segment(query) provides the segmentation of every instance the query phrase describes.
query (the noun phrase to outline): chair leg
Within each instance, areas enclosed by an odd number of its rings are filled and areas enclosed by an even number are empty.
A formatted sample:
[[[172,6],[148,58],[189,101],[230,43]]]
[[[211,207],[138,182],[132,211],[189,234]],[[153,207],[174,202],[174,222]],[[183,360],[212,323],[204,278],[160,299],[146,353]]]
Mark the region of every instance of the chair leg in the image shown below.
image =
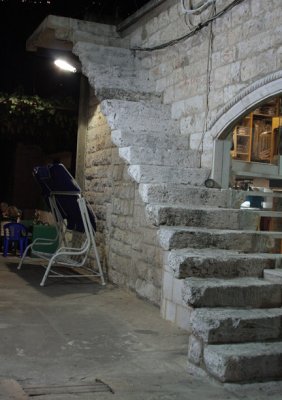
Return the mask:
[[[22,257],[23,253],[24,241],[24,239],[20,239],[19,242],[20,257]]]
[[[28,245],[25,249],[23,255],[20,260],[19,264],[17,268],[19,270],[21,269],[23,262],[25,258],[26,257],[29,250],[30,249],[32,248],[32,243]]]
[[[9,241],[5,238],[4,237],[3,248],[3,256],[6,257],[8,253]]]
[[[52,266],[54,263],[54,262],[56,255],[53,255],[50,260],[49,259],[48,266],[46,268],[45,273],[41,282],[40,285],[41,286],[43,287],[45,284],[47,278]]]

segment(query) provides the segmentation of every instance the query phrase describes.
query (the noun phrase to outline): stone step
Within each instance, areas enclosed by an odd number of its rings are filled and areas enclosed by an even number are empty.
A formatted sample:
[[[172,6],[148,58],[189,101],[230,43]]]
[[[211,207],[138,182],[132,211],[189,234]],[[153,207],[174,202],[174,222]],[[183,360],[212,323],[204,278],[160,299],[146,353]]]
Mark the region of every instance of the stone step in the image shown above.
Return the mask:
[[[218,248],[228,250],[237,250],[246,253],[266,253],[271,252],[280,253],[281,242],[282,236],[282,232],[258,231],[235,230],[221,229],[213,229],[182,226],[161,226],[158,233],[159,241],[162,248],[166,250],[186,248]]]
[[[189,306],[198,307],[237,307],[265,308],[269,307],[272,308],[281,307],[282,289],[281,285],[268,282],[262,279],[251,277],[243,277],[230,279],[208,278],[202,278],[192,277],[183,280],[182,294],[184,302]]]
[[[128,147],[124,147],[119,149],[119,156],[124,159],[127,163],[135,165],[138,164],[169,166],[176,166],[180,165],[186,168],[200,168],[200,153],[196,151],[192,150],[182,150],[174,148],[169,149],[159,148],[140,147],[134,146],[130,146]]]
[[[110,33],[103,34],[101,37],[101,32],[96,31],[91,33],[84,30],[77,29],[73,32],[72,41],[74,45],[72,51],[75,54],[79,56],[79,53],[89,51],[88,46],[93,44],[105,46],[107,47],[124,48],[124,44],[123,40],[117,33],[113,31],[109,34]],[[103,27],[101,31],[104,31]]]
[[[99,65],[100,64],[111,66],[113,68],[116,66],[123,66],[128,68],[128,66],[132,66],[136,63],[136,59],[132,51],[128,48],[105,45],[86,42],[80,42],[76,44],[74,50],[73,48],[75,54],[78,55],[83,65],[89,68],[95,64]]]
[[[249,342],[282,339],[282,308],[264,309],[225,309],[201,308],[193,311],[191,318],[192,332],[196,337],[201,339],[204,343],[215,344],[245,342]]]
[[[132,145],[136,146],[145,147],[153,149],[162,149],[185,150],[189,150],[189,138],[186,136],[181,135],[181,136],[174,135],[173,137],[169,134],[162,134],[164,133],[150,131],[149,133],[143,130],[131,132],[118,130],[112,130],[111,134],[112,142],[118,147],[127,147]]]
[[[268,280],[266,281],[282,284],[282,269],[280,268],[276,268],[278,269],[265,269],[264,272],[264,279]]]
[[[84,72],[89,78],[90,83],[95,89],[95,94],[97,89],[107,88],[118,89],[124,92],[129,92],[148,93],[155,93],[155,86],[154,82],[149,80],[147,76],[144,75],[143,71],[138,71],[132,66],[128,66],[114,65],[116,66],[93,63],[90,67],[91,68],[88,72],[86,69],[86,66],[84,66]],[[124,101],[126,97],[125,98],[120,101]]]
[[[75,48],[75,52],[80,58],[83,68],[83,74],[88,77],[89,83],[95,90],[95,96],[101,100],[106,99],[138,100],[154,101],[160,104],[160,95],[156,94],[155,89],[155,83],[148,79],[148,71],[141,68],[139,61],[132,53],[129,49],[120,47],[103,46],[102,44],[86,43],[81,42],[76,44]]]
[[[186,184],[190,185],[199,186],[203,185],[210,173],[210,170],[205,169],[193,168],[187,168],[171,166],[154,166],[153,168],[149,165],[130,165],[128,168],[129,175],[138,183],[167,183],[172,182],[182,184]]]
[[[211,228],[236,230],[241,229],[256,230],[259,225],[260,217],[256,211],[250,212],[247,210],[239,210],[226,208],[210,207],[197,207],[176,205],[154,204],[148,204],[146,210],[149,220],[153,225],[184,226],[202,227]]]
[[[177,133],[179,130],[176,121],[170,118],[170,111],[169,107],[155,102],[143,101],[110,100],[109,100],[105,100],[101,102],[101,110],[106,117],[111,129],[124,130],[133,132],[142,130],[147,131],[160,132],[164,134],[169,133]]]
[[[214,377],[223,382],[236,382],[263,381],[281,379],[282,373],[282,340],[277,342],[236,344],[214,345],[207,345],[204,351],[204,362],[208,372]]]
[[[191,186],[183,184],[178,184],[173,182],[171,183],[157,183],[141,184],[139,188],[139,192],[142,198],[145,203],[164,204],[162,203],[175,204],[184,204],[188,206],[194,205],[199,206],[224,207],[226,208],[229,202],[230,190],[210,189],[203,187]]]
[[[263,277],[263,272],[265,268],[274,269],[281,256],[279,255],[264,253],[249,253],[247,254],[232,250],[212,249],[186,249],[171,250],[167,256],[167,262],[168,266],[173,272],[175,278],[182,279],[191,277],[200,278],[224,278],[247,277]]]
[[[145,101],[157,103],[157,102],[161,102],[161,97],[157,94],[148,90],[140,92],[138,88],[133,86],[129,88],[124,86],[123,88],[119,88],[113,87],[110,84],[107,88],[106,86],[101,87],[97,86],[95,89],[95,95],[99,101],[108,101],[120,99],[123,100],[125,99],[129,101],[136,101],[140,100]],[[88,76],[91,85],[93,85],[93,81]]]

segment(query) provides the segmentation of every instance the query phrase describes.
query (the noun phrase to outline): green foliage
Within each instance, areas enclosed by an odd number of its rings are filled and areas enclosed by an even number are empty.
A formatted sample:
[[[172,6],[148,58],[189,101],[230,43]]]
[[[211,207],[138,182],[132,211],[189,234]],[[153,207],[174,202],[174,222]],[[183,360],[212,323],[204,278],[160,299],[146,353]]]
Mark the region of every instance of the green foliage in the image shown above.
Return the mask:
[[[29,96],[18,93],[9,94],[5,93],[0,93],[0,132],[1,136],[11,140],[44,145],[49,142],[49,148],[51,140],[56,143],[63,142],[67,148],[67,143],[71,144],[76,136],[77,126],[77,111],[73,100],[69,98],[59,99],[44,99],[36,95]]]

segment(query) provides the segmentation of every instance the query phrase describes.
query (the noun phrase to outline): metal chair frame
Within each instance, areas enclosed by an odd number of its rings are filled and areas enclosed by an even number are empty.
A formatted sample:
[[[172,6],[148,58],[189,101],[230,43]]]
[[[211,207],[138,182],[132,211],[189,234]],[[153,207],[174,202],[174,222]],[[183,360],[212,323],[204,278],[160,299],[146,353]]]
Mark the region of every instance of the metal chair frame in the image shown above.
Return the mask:
[[[47,261],[47,265],[43,265],[46,269],[42,280],[39,286],[44,286],[48,277],[77,278],[81,278],[97,276],[99,277],[102,285],[106,285],[95,240],[95,230],[91,222],[89,212],[89,205],[79,191],[50,191],[48,199],[51,211],[56,222],[56,226],[57,234],[55,239],[37,238],[26,248],[18,266],[20,270],[29,251],[35,256]],[[62,204],[66,201],[67,203],[69,198],[72,202],[76,201],[79,209],[81,219],[79,229],[68,229],[69,220],[64,219],[64,210]],[[46,250],[57,241],[60,243],[55,253],[50,253],[42,251],[38,251],[34,248],[39,245],[46,246]],[[67,235],[71,231],[75,237],[76,235],[83,239],[81,245],[76,245],[68,242]],[[67,274],[53,270],[56,267],[72,268],[72,273]],[[95,257],[96,267],[87,265],[87,261],[91,255]],[[67,217],[71,220],[71,214]],[[77,272],[82,269],[82,273]]]

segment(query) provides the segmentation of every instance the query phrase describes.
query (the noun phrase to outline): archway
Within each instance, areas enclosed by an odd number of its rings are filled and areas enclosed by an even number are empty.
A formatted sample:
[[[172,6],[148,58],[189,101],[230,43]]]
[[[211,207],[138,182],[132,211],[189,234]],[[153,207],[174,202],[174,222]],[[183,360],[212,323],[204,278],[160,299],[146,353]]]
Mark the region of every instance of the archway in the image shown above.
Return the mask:
[[[232,145],[233,132],[236,125],[242,119],[261,106],[265,103],[270,101],[282,94],[282,72],[280,71],[264,78],[254,83],[246,88],[239,94],[222,108],[215,119],[211,123],[209,129],[209,134],[214,140],[214,147],[213,162],[211,178],[216,186],[223,188],[229,188],[232,171],[232,160],[230,152]],[[255,162],[250,159],[245,161],[245,171],[241,171],[246,176],[257,176],[266,177],[274,179],[282,179],[282,158],[279,154],[275,164],[269,163],[269,166],[265,163]],[[238,170],[236,173],[241,173]]]

